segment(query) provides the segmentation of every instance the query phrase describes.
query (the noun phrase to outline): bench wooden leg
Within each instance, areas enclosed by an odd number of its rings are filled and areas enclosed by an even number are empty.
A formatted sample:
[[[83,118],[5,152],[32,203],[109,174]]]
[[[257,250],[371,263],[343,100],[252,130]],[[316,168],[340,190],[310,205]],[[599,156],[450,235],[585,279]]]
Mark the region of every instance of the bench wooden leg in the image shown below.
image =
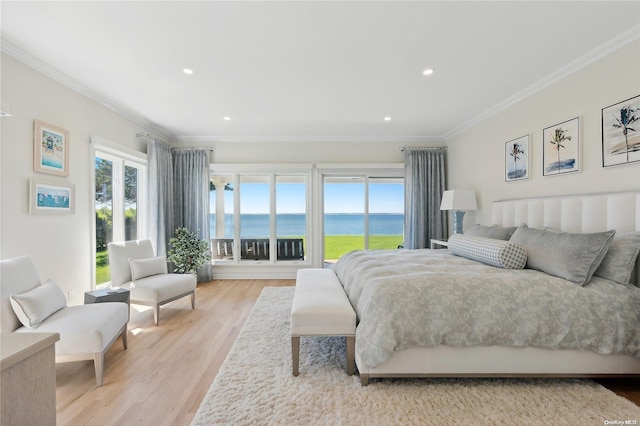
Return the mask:
[[[300,340],[300,336],[291,336],[292,354],[292,368],[293,376],[298,376],[299,372],[299,356]]]
[[[355,336],[346,336],[347,350],[347,374],[350,376],[354,374],[355,358]]]
[[[362,373],[360,374],[361,386],[367,386],[369,383],[369,375],[367,374],[362,374]]]

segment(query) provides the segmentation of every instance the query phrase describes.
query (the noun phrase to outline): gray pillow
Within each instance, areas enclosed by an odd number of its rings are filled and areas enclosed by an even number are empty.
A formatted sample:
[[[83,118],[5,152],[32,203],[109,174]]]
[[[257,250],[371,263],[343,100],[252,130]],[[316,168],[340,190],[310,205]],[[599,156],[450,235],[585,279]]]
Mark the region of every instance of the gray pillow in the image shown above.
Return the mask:
[[[583,285],[588,283],[607,252],[615,233],[614,230],[597,233],[578,234],[552,231],[530,228],[525,225],[520,225],[516,230],[510,240],[523,246],[527,252],[527,267]]]
[[[464,230],[464,234],[466,235],[503,240],[509,240],[510,238],[517,228],[518,227],[509,227],[505,228],[497,225],[489,226],[485,226],[477,224],[473,224],[468,229]]]
[[[636,260],[640,251],[640,232],[632,232],[618,235],[614,238],[608,251],[601,263],[594,273],[594,275],[611,280],[620,284],[627,286],[631,284],[631,278]]]

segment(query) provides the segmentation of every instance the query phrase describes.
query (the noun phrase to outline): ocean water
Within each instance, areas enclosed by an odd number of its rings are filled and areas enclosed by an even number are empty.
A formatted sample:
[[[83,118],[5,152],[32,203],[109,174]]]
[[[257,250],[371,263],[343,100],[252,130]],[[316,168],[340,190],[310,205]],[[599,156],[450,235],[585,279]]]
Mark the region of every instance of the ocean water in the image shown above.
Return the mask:
[[[324,223],[325,235],[364,235],[364,214],[326,214]],[[404,214],[369,214],[369,235],[403,235]],[[269,214],[242,214],[240,218],[241,222],[241,238],[264,237],[269,236]],[[306,234],[306,216],[302,214],[281,214],[276,217],[277,236],[300,236]],[[233,215],[225,213],[225,238],[233,238]],[[215,236],[215,215],[211,213],[210,218],[211,234]]]

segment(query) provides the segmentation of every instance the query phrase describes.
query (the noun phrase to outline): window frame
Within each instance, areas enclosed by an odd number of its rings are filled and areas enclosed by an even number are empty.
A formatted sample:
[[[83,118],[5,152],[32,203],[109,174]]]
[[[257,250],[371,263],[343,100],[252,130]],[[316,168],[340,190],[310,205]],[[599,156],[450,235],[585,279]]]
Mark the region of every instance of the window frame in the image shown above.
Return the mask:
[[[96,195],[95,186],[95,158],[103,158],[112,162],[112,172],[114,181],[112,184],[113,210],[113,232],[112,237],[113,241],[125,241],[124,191],[118,191],[122,196],[116,197],[116,185],[124,189],[125,166],[134,167],[138,170],[137,181],[136,215],[137,233],[137,239],[145,239],[147,235],[147,196],[148,192],[147,177],[147,155],[100,137],[92,136],[90,144],[91,149],[92,167],[90,167],[91,191],[90,199],[91,205],[90,211],[92,216],[91,225],[91,250],[93,254],[91,261],[91,285],[92,289],[103,287],[109,283],[96,283],[96,264],[97,249],[96,245],[95,200]]]
[[[305,163],[299,164],[220,164],[212,163],[210,167],[210,178],[215,179],[216,176],[232,176],[234,192],[233,196],[234,204],[233,212],[234,218],[234,234],[233,259],[214,261],[217,266],[231,266],[238,267],[243,266],[264,265],[289,267],[294,266],[298,268],[302,265],[307,266],[311,265],[311,259],[313,238],[312,231],[312,220],[314,215],[312,199],[313,177],[313,165]],[[278,176],[287,176],[304,177],[306,183],[305,194],[306,235],[305,260],[277,260],[277,211],[276,194],[277,180]],[[241,176],[265,177],[269,185],[269,260],[263,260],[241,259],[240,255],[241,235],[241,220],[242,208],[240,200],[241,194]]]
[[[401,178],[405,180],[404,163],[337,163],[339,164],[317,164],[315,168],[314,178],[315,182],[315,203],[318,207],[316,218],[314,224],[315,238],[316,246],[313,251],[314,256],[313,265],[323,265],[325,256],[324,251],[324,185],[325,177],[343,177],[347,178],[356,177],[362,177],[365,191],[364,196],[364,204],[363,208],[364,216],[364,247],[369,247],[369,180],[375,178]]]

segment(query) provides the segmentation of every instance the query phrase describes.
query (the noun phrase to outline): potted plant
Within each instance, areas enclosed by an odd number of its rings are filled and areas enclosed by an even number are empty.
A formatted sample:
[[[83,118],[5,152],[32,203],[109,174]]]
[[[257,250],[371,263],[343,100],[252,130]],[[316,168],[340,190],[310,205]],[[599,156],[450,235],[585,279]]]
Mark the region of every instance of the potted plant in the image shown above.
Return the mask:
[[[174,271],[178,273],[189,274],[196,274],[197,268],[205,264],[209,259],[209,242],[198,237],[196,233],[190,232],[186,227],[178,227],[175,232],[175,237],[172,237],[169,241],[168,261],[173,263],[175,267]]]

